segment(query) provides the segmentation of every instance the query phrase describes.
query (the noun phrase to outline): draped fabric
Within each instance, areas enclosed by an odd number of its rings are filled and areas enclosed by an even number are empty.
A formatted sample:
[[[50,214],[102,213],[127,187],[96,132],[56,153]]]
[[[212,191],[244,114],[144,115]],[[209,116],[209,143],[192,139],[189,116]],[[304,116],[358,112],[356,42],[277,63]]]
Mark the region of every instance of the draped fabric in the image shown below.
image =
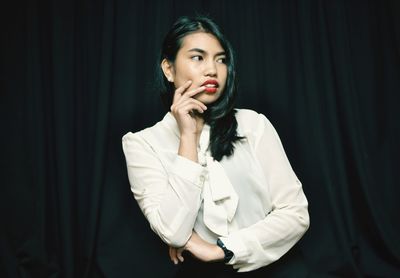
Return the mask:
[[[164,35],[177,16],[198,12],[210,15],[222,28],[236,50],[239,91],[236,107],[253,109],[266,115],[277,129],[292,165],[302,183],[309,202],[311,227],[298,245],[314,277],[396,277],[400,275],[399,179],[397,161],[400,154],[398,111],[400,80],[400,3],[396,1],[319,0],[253,1],[205,0],[183,1],[75,0],[68,1],[33,0],[3,3],[1,10],[2,30],[0,113],[2,132],[1,136],[0,237],[0,277],[172,277],[177,268],[169,261],[167,248],[152,231],[140,211],[130,192],[121,144],[122,134],[152,125],[166,114],[153,81],[160,46]]]

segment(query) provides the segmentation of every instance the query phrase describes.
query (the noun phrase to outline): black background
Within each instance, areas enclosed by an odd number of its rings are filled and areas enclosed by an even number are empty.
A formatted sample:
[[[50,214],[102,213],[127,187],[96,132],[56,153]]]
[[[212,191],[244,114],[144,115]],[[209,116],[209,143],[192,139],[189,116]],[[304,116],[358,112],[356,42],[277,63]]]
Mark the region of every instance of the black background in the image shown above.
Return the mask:
[[[169,260],[167,247],[150,229],[131,194],[121,144],[121,137],[129,131],[135,131],[152,125],[166,114],[154,85],[154,74],[162,38],[176,17],[200,12],[210,15],[222,28],[236,51],[239,88],[237,107],[253,109],[266,115],[277,129],[293,167],[302,183],[310,205],[311,227],[299,244],[309,267],[316,277],[400,277],[399,178],[398,174],[399,140],[400,37],[400,1],[323,1],[309,0],[287,1],[131,1],[127,0],[113,1],[41,1],[3,3],[1,10],[1,110],[0,273],[0,277],[171,277],[176,269]]]

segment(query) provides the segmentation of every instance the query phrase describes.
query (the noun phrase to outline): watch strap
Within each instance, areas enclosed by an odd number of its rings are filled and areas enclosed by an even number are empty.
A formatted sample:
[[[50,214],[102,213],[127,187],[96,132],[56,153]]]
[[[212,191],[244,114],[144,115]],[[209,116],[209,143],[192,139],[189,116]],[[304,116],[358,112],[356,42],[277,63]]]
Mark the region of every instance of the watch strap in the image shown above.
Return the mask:
[[[227,249],[224,243],[218,238],[217,241],[217,246],[219,246],[223,251],[225,256],[224,257],[224,262],[227,263],[230,261],[234,254],[231,250]]]

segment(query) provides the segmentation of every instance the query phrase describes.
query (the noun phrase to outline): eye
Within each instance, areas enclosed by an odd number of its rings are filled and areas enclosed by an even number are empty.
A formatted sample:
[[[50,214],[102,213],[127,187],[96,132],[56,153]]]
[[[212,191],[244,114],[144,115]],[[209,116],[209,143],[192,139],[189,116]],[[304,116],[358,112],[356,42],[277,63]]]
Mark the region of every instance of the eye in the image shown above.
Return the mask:
[[[220,57],[222,58],[218,58],[217,61],[219,63],[226,64],[226,57]]]
[[[195,61],[199,61],[203,59],[204,58],[200,55],[194,55],[196,56],[192,56],[191,59]]]

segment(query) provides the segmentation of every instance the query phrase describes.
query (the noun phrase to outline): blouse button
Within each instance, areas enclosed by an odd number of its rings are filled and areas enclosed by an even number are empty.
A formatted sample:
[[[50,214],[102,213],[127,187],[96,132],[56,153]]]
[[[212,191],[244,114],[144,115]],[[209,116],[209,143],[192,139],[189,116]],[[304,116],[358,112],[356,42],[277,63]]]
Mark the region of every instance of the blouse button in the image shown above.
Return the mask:
[[[205,181],[205,179],[204,175],[201,175],[200,177],[200,181],[203,182]]]

